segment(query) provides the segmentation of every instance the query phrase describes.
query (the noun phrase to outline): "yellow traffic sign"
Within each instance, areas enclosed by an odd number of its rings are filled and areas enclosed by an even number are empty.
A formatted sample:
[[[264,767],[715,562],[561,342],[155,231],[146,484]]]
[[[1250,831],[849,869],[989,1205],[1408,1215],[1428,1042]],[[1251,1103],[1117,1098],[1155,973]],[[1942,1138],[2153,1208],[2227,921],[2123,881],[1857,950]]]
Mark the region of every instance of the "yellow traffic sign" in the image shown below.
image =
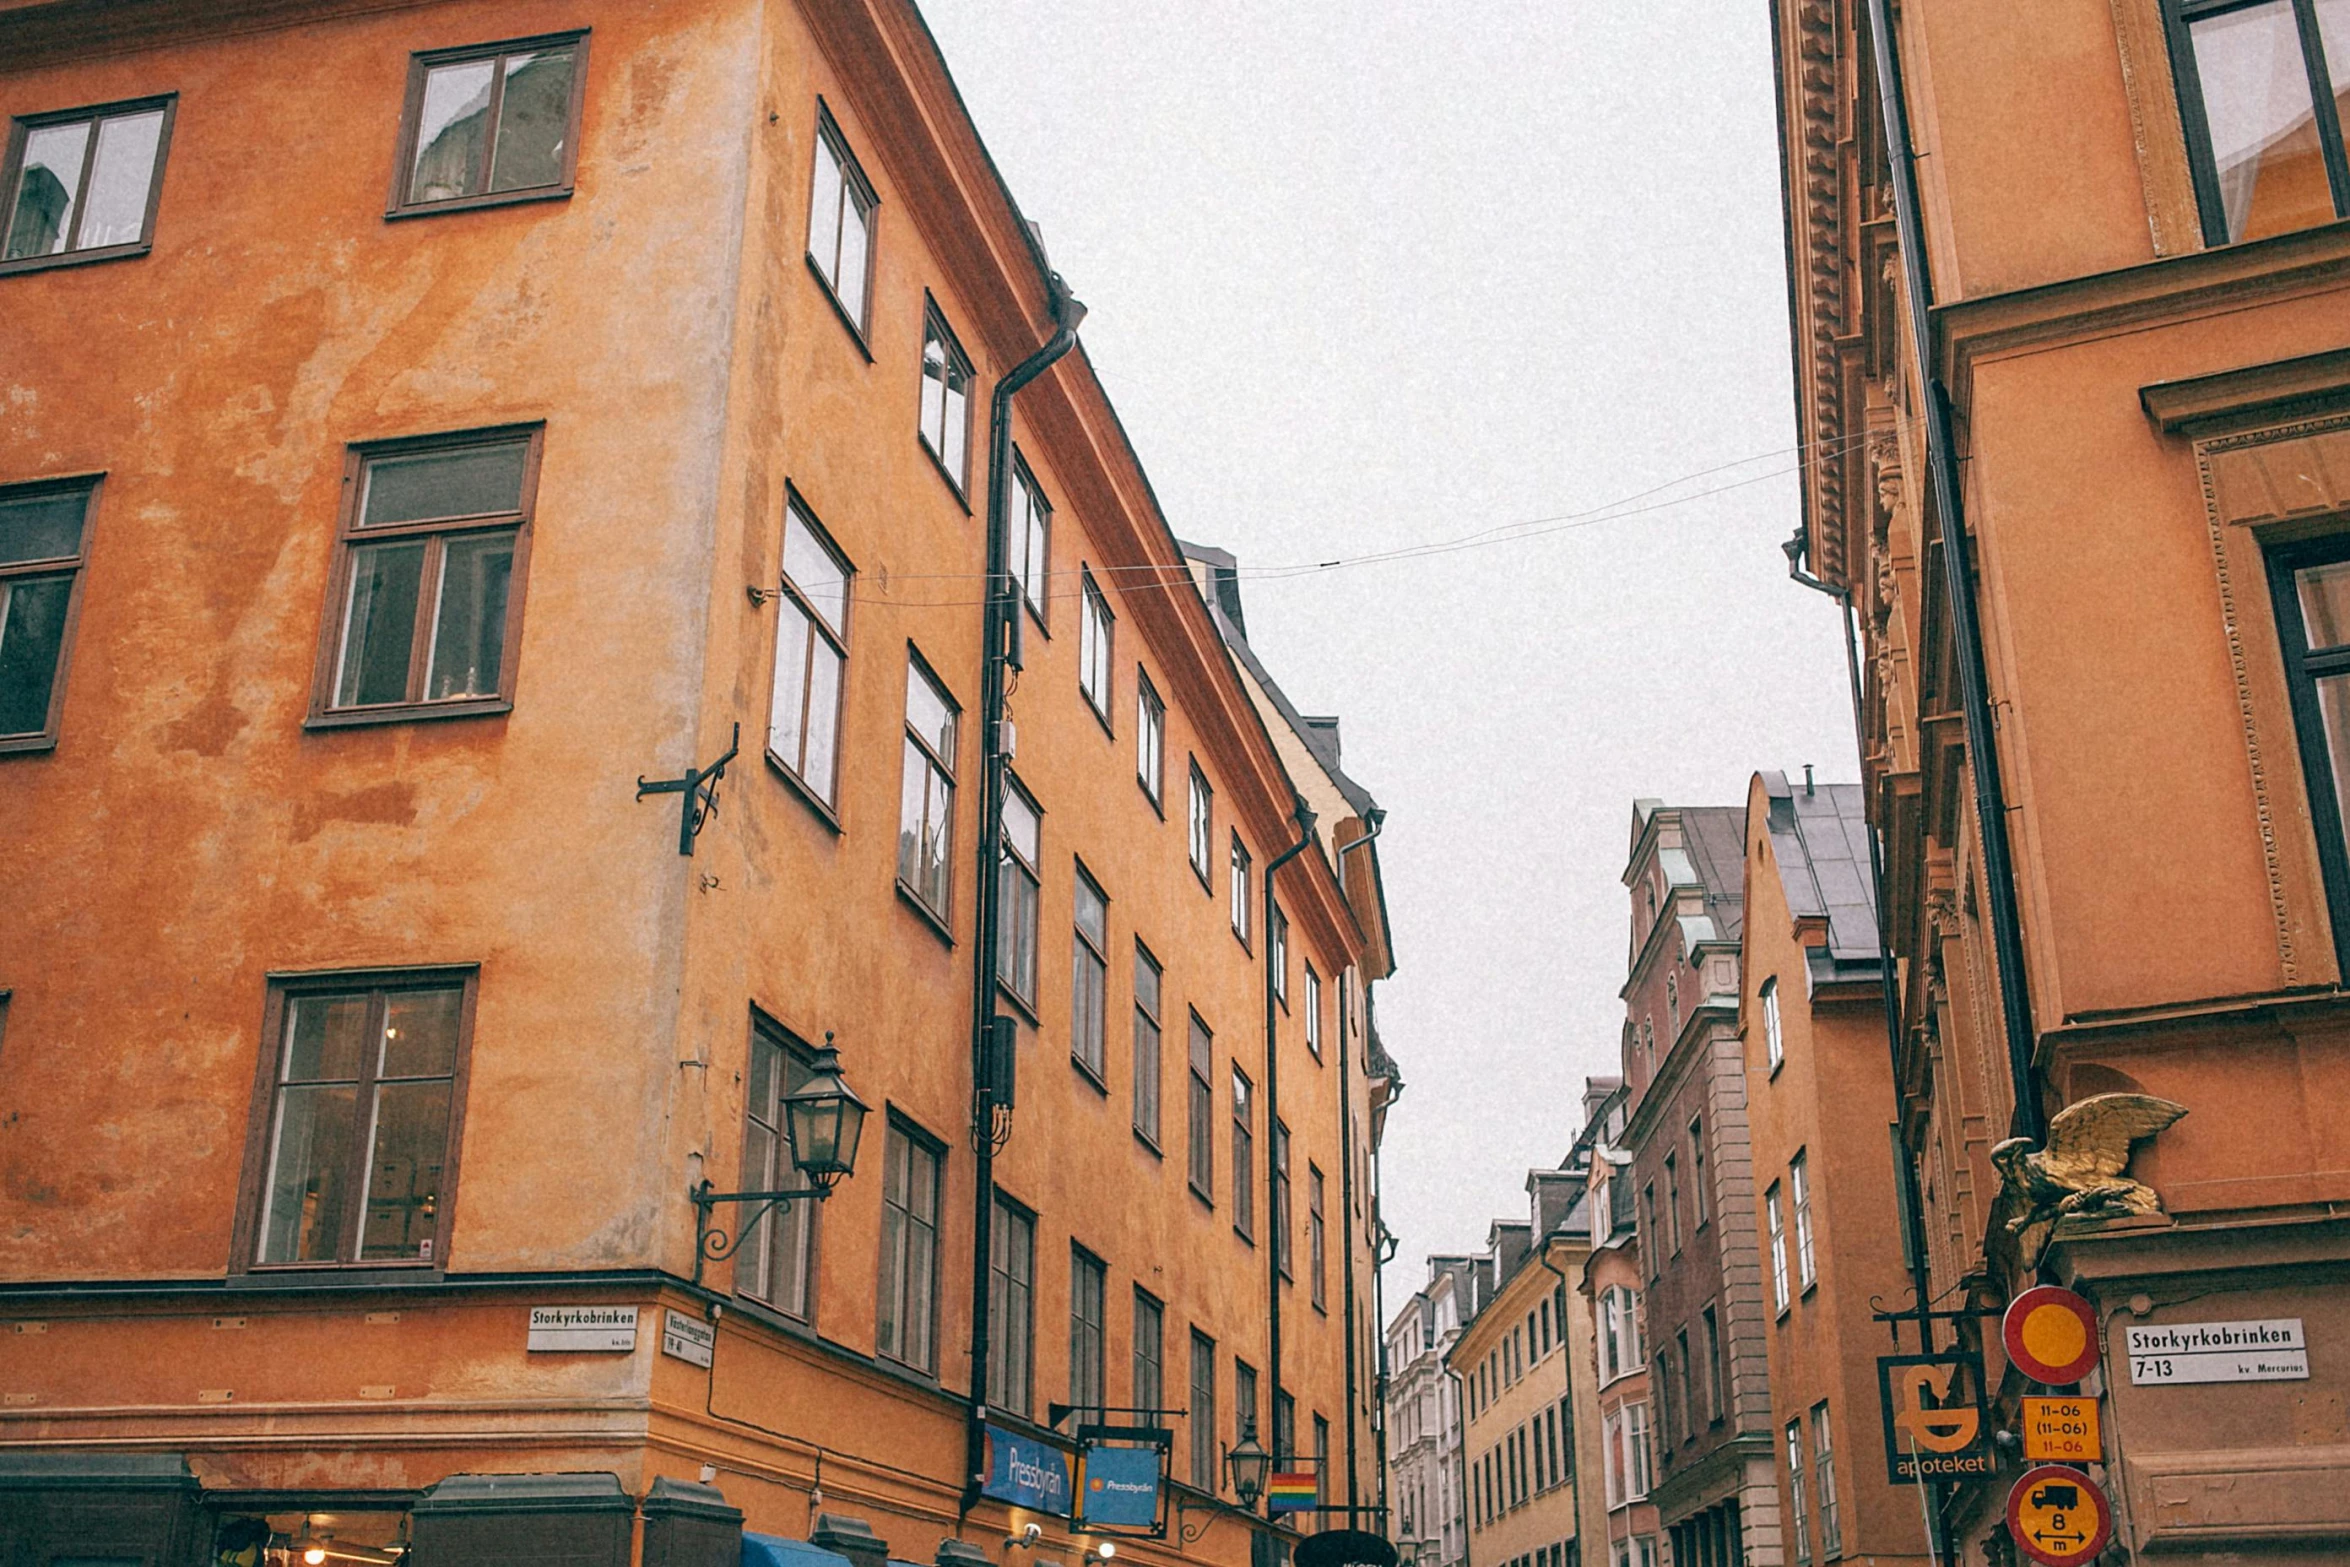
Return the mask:
[[[2051,1465],[2029,1469],[2012,1487],[2005,1512],[2013,1542],[2028,1556],[2047,1567],[2062,1567],[2093,1561],[2111,1538],[2111,1506],[2099,1487],[2078,1470]]]
[[[2024,1396],[2021,1401],[2020,1433],[2024,1458],[2029,1462],[2090,1463],[2103,1461],[2098,1403],[2095,1399],[2075,1396]]]

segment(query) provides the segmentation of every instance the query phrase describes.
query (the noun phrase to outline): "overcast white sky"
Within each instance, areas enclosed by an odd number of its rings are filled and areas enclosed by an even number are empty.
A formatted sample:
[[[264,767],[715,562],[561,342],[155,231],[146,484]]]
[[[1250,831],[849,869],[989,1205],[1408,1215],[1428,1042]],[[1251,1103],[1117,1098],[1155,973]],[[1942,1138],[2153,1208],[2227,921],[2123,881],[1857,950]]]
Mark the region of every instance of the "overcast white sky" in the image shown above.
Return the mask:
[[[1653,0],[1631,7],[1549,0],[1112,4],[1105,0],[920,0],[990,150],[1090,314],[1082,335],[1179,535],[1232,549],[1246,568],[1350,556],[1589,510],[1720,465],[1777,454],[1667,491],[1657,510],[1456,553],[1244,585],[1251,639],[1301,710],[1342,714],[1346,766],[1392,813],[1380,846],[1401,969],[1379,992],[1379,1023],[1408,1084],[1387,1129],[1384,1196],[1403,1248],[1388,1277],[1390,1309],[1422,1279],[1425,1253],[1479,1249],[1494,1217],[1525,1215],[1524,1173],[1564,1155],[1586,1075],[1615,1072],[1628,913],[1620,883],[1634,796],[1734,805],[1754,769],[1817,763],[1823,780],[1857,776],[1835,607],[1787,581],[1779,545],[1798,520],[1792,475],[1680,499],[1792,466],[1794,436],[1767,12],[1762,0]]]

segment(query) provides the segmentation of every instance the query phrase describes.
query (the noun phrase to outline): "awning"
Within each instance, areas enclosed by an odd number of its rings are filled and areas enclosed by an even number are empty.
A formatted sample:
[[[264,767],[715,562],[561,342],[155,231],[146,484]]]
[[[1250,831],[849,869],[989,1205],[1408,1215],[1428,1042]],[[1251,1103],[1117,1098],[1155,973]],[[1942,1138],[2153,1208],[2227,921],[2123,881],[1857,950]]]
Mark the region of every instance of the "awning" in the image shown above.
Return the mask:
[[[776,1536],[745,1530],[742,1536],[741,1567],[853,1567],[846,1557],[811,1545],[807,1541]]]

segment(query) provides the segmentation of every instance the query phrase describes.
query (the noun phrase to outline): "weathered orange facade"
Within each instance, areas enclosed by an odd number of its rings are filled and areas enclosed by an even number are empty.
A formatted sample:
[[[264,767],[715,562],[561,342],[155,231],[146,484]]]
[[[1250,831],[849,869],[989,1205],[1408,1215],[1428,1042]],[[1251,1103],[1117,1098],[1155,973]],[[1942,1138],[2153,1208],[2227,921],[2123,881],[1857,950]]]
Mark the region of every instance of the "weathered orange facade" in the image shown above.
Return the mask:
[[[2342,759],[2334,745],[2332,588],[2350,508],[2341,459],[2350,399],[2350,195],[2337,100],[2350,60],[2339,8],[2077,0],[2025,7],[1906,0],[1889,43],[1903,127],[1889,124],[1870,5],[1789,0],[1774,6],[1802,429],[1810,461],[1802,550],[1812,573],[1853,607],[1862,639],[1866,808],[1885,841],[1889,938],[1901,977],[1900,1117],[1923,1193],[1932,1293],[1989,1311],[2040,1278],[2083,1290],[2103,1320],[2103,1464],[2122,1549],[2262,1563],[2350,1546],[2350,1381],[2339,1347],[2350,1334],[2350,1146],[2334,1106],[2349,1079]],[[1995,1144],[2090,1096],[2119,1090],[2176,1101],[2187,1117],[2137,1150],[2131,1174],[2158,1192],[2168,1217],[2064,1221],[2037,1268],[1989,1157]],[[2128,1353],[2133,1332],[2245,1322],[2293,1323],[2306,1366],[2184,1382]],[[1994,1480],[1951,1489],[1940,1514],[1963,1561],[2012,1559],[2000,1507],[2018,1470],[2012,1455]],[[1954,1325],[1988,1354],[2002,1424],[2026,1384],[2001,1358],[1994,1318]]]
[[[1905,1288],[1889,1129],[1893,1101],[1874,905],[1859,788],[1764,772],[1753,777],[1746,806],[1747,850],[1741,957],[1748,1130],[1765,1307],[1772,1434],[1787,1560],[1799,1564],[1848,1557],[1893,1564],[1927,1561],[1916,1493],[1889,1485],[1881,1455],[1876,1359],[1889,1342],[1872,1309],[1898,1303]]]
[[[145,242],[0,268],[0,505],[46,481],[95,477],[51,728],[0,754],[0,1060],[1,1444],[23,1450],[186,1454],[212,1516],[403,1510],[454,1472],[610,1471],[632,1495],[706,1470],[755,1530],[802,1536],[819,1506],[867,1518],[898,1556],[927,1558],[943,1536],[996,1547],[1029,1514],[965,1496],[973,1257],[974,928],[990,386],[1053,334],[1047,270],[911,4],[725,0],[115,5],[0,3],[0,118],[155,98],[171,109]],[[1214,1460],[1240,1433],[1235,1361],[1258,1372],[1257,1429],[1327,1453],[1331,1500],[1374,1496],[1370,1172],[1390,1070],[1368,1029],[1367,987],[1391,967],[1366,796],[1341,774],[1332,735],[1281,732],[1201,594],[1082,350],[1019,395],[1012,436],[1051,525],[1011,707],[1017,782],[1040,812],[1033,999],[1017,999],[1018,1099],[993,1182],[1032,1221],[1027,1387],[991,1398],[988,1417],[1043,1443],[1051,1402],[1187,1406],[1192,1335],[1211,1339],[1218,1413],[1195,1489],[1190,1424],[1175,1417],[1174,1489],[1192,1539],[1121,1543],[1138,1560],[1242,1562],[1251,1546]],[[406,1252],[277,1266],[259,1236],[280,1133],[277,1041],[300,995],[428,982],[464,992],[445,1166],[409,1176]],[[351,709],[353,581],[385,440],[520,431],[532,464],[504,607],[506,662],[470,702]],[[762,1303],[722,1261],[697,1288],[695,1182],[743,1190],[755,1039],[811,1049],[829,1038],[869,1112],[858,1167],[816,1211],[801,1308]],[[402,94],[442,50],[563,37],[577,103],[560,189],[417,206]],[[810,784],[775,754],[779,635],[813,601],[782,552],[787,513],[819,527],[841,568],[836,782]],[[955,709],[943,908],[903,880],[910,681],[927,678]],[[898,1148],[937,1162],[928,1345],[877,1338],[882,1237],[904,1235]],[[871,256],[862,286],[810,237],[820,136],[863,178]],[[530,1307],[637,1307],[634,1350],[562,1354],[525,1348]],[[1284,937],[1235,917],[1232,850],[1249,855],[1252,911],[1301,798],[1326,802],[1317,836],[1278,876]],[[1137,944],[1160,967],[1156,1139],[1136,1130]],[[927,422],[924,334],[937,319],[971,361],[961,403]],[[684,855],[680,795],[638,792],[726,754],[741,743]],[[1138,1298],[1163,1308],[1158,1399],[1136,1397]],[[713,1366],[661,1352],[665,1312],[714,1329]],[[1163,710],[1163,784],[1143,787],[1144,679]],[[1206,867],[1191,864],[1188,768],[1213,791]],[[1186,1121],[1191,1020],[1206,1038],[1206,1126]],[[1092,1349],[1071,1302],[1080,1267],[1100,1268]],[[1089,982],[1079,877],[1107,901]],[[1272,1292],[1283,1309],[1279,1417],[1265,1327]],[[1286,1201],[1292,1266],[1274,1283],[1269,1247]],[[1261,1098],[1277,1066],[1288,1171]],[[1196,1135],[1213,1141],[1204,1194],[1186,1176]],[[1075,1050],[1084,986],[1102,1044]],[[1285,970],[1267,1038],[1267,953]],[[1107,1374],[1088,1389],[1070,1360],[1098,1352]]]

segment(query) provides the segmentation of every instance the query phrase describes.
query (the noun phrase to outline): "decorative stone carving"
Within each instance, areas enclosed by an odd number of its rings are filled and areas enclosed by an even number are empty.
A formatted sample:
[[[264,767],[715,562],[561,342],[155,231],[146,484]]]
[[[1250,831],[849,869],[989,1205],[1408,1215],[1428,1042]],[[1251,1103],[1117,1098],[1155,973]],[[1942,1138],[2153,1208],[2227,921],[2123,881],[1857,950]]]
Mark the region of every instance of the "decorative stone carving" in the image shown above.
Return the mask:
[[[2107,1093],[2082,1100],[2061,1111],[2049,1121],[2045,1146],[2035,1150],[2029,1139],[2013,1137],[1994,1146],[1989,1155],[2002,1180],[2001,1201],[2009,1216],[2005,1228],[2017,1247],[2017,1266],[2025,1275],[2035,1268],[2059,1219],[2097,1220],[2161,1214],[2161,1202],[2153,1189],[2124,1176],[2134,1143],[2156,1135],[2187,1113],[2186,1107],[2165,1099],[2138,1093]]]

